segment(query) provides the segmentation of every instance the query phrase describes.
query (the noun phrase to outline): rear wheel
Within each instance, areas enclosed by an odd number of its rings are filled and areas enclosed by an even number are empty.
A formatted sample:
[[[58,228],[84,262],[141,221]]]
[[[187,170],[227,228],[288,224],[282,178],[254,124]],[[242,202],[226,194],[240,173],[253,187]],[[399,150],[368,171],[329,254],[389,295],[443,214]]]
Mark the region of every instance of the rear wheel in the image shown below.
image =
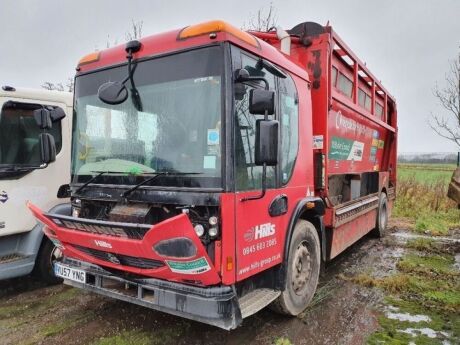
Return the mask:
[[[294,229],[289,250],[288,263],[285,289],[278,298],[271,306],[274,310],[282,314],[295,316],[302,312],[308,305],[312,299],[316,289],[319,277],[321,256],[320,253],[320,243],[317,231],[313,224],[304,220],[299,220]]]
[[[382,238],[385,234],[388,223],[388,205],[386,193],[382,192],[379,199],[379,204],[376,222],[376,227],[372,230],[372,234],[376,237]]]
[[[50,240],[46,238],[39,251],[34,270],[37,277],[41,280],[49,284],[54,284],[61,283],[62,279],[55,276],[53,266],[54,262],[62,257],[62,253],[60,249],[55,246]]]

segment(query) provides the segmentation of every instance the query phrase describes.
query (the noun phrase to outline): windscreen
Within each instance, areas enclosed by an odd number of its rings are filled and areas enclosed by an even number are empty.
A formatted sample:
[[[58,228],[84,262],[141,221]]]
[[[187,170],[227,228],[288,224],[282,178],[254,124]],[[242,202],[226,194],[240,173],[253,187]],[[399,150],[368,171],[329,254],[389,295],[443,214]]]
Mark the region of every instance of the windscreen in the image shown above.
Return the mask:
[[[129,91],[128,99],[119,105],[110,105],[101,101],[97,94],[100,86],[109,81],[122,81],[128,76],[128,69],[126,65],[95,72],[77,77],[76,82],[75,113],[73,129],[72,172],[74,182],[83,182],[96,172],[107,171],[102,179],[109,183],[135,184],[140,180],[131,177],[160,172],[183,173],[194,173],[190,175],[172,176],[163,176],[155,180],[152,186],[203,187],[217,188],[221,186],[221,146],[222,90],[223,60],[221,47],[210,47],[137,62],[133,77],[142,107],[136,106],[132,93],[130,82],[125,83]]]

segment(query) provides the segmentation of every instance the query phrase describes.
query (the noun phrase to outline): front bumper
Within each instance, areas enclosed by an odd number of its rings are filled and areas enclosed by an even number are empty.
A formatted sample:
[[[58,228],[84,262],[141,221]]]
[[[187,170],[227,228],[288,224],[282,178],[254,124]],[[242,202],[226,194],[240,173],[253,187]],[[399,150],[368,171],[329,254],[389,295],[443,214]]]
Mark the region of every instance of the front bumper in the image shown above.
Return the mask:
[[[205,287],[196,287],[178,283],[164,281],[156,279],[126,279],[112,274],[108,271],[89,263],[64,257],[62,264],[74,268],[86,271],[87,283],[81,283],[65,279],[65,284],[97,293],[102,295],[121,300],[182,317],[212,325],[227,330],[236,328],[242,321],[240,308],[235,290],[229,286]]]
[[[196,234],[190,221],[186,214],[181,214],[154,225],[119,223],[72,217],[45,213],[32,204],[28,203],[29,208],[37,219],[46,226],[43,227],[46,235],[62,250],[64,256],[87,262],[123,273],[134,275],[202,286],[209,286],[221,284],[221,279],[205,248]],[[153,248],[160,243],[167,243],[171,240],[185,240],[192,244],[194,252],[185,258],[161,255]]]

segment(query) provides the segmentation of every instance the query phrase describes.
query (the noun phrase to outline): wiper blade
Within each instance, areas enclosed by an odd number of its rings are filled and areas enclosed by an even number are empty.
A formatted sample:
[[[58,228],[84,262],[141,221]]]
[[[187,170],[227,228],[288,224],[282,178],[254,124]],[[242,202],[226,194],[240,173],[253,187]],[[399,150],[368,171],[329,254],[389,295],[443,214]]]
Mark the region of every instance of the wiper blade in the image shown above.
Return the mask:
[[[77,194],[87,186],[93,182],[102,175],[107,173],[110,171],[99,171],[98,173],[82,185],[74,192],[74,195],[79,195]]]
[[[164,172],[159,172],[157,173],[153,176],[143,181],[126,191],[121,195],[122,199],[125,199],[127,196],[140,187],[149,183],[154,180],[160,176],[166,176],[164,175],[171,176],[190,175],[194,175],[203,174],[200,172],[178,172],[162,171]]]
[[[74,193],[74,195],[78,195],[79,191],[80,192],[87,186],[95,181],[99,178],[99,176],[110,173],[115,174],[124,174],[127,172],[123,171],[109,171],[103,170],[105,171],[92,171],[90,172],[98,174],[96,175],[95,175],[79,187]],[[149,175],[153,173],[143,172],[137,175]]]

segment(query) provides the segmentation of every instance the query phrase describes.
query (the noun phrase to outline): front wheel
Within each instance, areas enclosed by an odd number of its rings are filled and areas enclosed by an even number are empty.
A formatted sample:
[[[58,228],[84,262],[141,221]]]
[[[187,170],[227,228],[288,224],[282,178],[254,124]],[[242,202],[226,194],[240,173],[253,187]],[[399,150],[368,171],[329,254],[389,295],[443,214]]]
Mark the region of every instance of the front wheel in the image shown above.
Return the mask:
[[[41,280],[49,284],[54,284],[61,283],[62,279],[55,276],[53,266],[54,262],[62,257],[62,253],[60,249],[55,246],[49,239],[45,238],[43,243],[39,251],[36,261],[34,270],[37,277]]]
[[[321,256],[320,249],[320,243],[317,231],[313,224],[304,220],[299,220],[295,226],[292,236],[289,251],[287,272],[285,289],[278,298],[273,302],[272,307],[275,311],[287,315],[296,316],[306,309],[312,299],[317,287],[319,277]]]

